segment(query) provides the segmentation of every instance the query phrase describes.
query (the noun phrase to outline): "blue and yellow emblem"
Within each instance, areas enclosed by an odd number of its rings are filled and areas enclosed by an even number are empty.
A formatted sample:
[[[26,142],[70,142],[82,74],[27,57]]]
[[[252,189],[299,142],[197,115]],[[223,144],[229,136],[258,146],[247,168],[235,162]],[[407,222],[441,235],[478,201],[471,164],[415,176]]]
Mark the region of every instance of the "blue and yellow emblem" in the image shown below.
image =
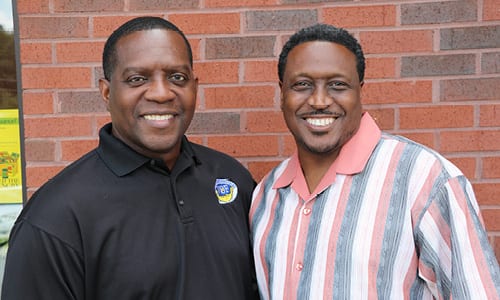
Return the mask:
[[[215,186],[215,192],[217,196],[218,200],[220,204],[226,204],[231,202],[234,201],[238,193],[238,188],[235,183],[227,179],[216,179]]]

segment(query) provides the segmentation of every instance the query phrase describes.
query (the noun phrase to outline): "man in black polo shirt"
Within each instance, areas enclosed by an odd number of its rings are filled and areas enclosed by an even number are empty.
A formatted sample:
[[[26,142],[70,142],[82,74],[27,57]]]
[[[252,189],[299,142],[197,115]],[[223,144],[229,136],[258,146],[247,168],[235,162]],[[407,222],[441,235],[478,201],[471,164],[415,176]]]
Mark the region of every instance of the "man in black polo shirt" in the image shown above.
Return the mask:
[[[100,130],[99,146],[69,166],[43,186],[33,195],[16,222],[11,235],[2,292],[2,300],[57,299],[119,300],[132,299],[221,299],[235,300],[256,298],[253,264],[249,243],[247,218],[254,182],[248,171],[233,158],[202,146],[190,143],[184,135],[194,114],[198,81],[193,73],[191,48],[183,33],[168,21],[154,17],[141,17],[129,21],[116,30],[107,40],[103,55],[104,77],[99,83],[101,93],[113,120]]]

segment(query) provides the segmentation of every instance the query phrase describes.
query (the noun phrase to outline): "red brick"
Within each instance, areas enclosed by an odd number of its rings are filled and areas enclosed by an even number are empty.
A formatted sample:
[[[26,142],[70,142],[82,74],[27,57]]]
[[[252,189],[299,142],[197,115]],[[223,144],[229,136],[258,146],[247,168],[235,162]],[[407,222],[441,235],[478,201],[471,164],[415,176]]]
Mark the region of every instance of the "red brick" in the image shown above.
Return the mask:
[[[75,137],[82,136],[87,137],[92,134],[92,130],[89,117],[53,117],[49,118],[30,118],[24,119],[25,136],[28,137]]]
[[[472,157],[457,157],[455,158],[449,158],[449,160],[459,168],[469,180],[477,179],[476,178],[476,165],[477,167],[476,159]]]
[[[390,108],[384,109],[372,109],[365,107],[366,111],[370,114],[377,124],[382,130],[390,130],[394,129],[395,125],[395,114],[394,109]]]
[[[98,130],[106,124],[110,122],[111,122],[111,117],[108,115],[104,115],[106,116],[97,116],[96,119],[96,130]]]
[[[200,60],[201,56],[200,48],[201,44],[201,39],[189,39],[189,42],[192,50],[193,58],[194,61]]]
[[[101,62],[104,42],[67,42],[63,43],[56,43],[56,59],[58,63],[68,63],[75,62],[79,63],[88,62]]]
[[[391,57],[392,58],[368,58],[365,60],[366,64],[365,74],[365,78],[369,79],[372,78],[394,78],[396,75],[396,59]]]
[[[276,83],[278,82],[277,67],[277,61],[244,61],[244,82],[269,82]]]
[[[500,183],[474,183],[473,185],[473,189],[476,196],[477,200],[480,205],[499,205],[500,201],[498,198],[499,194],[498,192],[500,189]]]
[[[384,26],[394,26],[396,23],[396,7],[393,5],[375,5],[371,6],[336,7],[323,9],[323,19],[325,23],[334,24],[340,27],[361,27]]]
[[[37,188],[44,184],[62,170],[65,166],[28,166],[26,169],[26,184],[28,188]]]
[[[17,4],[17,13],[20,14],[41,13],[48,13],[49,11],[49,0],[19,0],[15,1],[12,1],[14,6],[15,5]]]
[[[88,37],[88,18],[84,17],[57,17],[53,16],[49,17],[33,17],[21,16],[19,19],[19,30],[20,34],[24,39],[29,38],[38,39],[45,38],[49,39],[56,38],[77,38]]]
[[[500,126],[500,104],[493,104],[489,105],[481,105],[480,108],[480,117],[479,115],[480,121],[479,119],[480,126],[484,127],[489,126]]]
[[[441,132],[440,143],[440,151],[445,152],[459,152],[482,151],[496,151],[500,150],[500,131],[495,131],[480,130],[476,131],[449,131]]]
[[[483,19],[488,21],[499,20],[500,20],[500,2],[497,0],[483,0]],[[500,250],[500,238],[497,238],[498,244]]]
[[[70,140],[61,142],[61,161],[73,161],[79,158],[84,154],[95,148],[98,144],[98,139],[93,139],[89,140]]]
[[[267,85],[269,86],[251,86],[229,87],[204,88],[205,102],[206,109],[231,108],[256,108],[273,107],[274,105],[275,87]]]
[[[57,12],[67,13],[68,12],[92,12],[115,11],[123,11],[124,7],[123,0],[81,0],[77,1],[69,0],[54,0],[54,11]]]
[[[190,142],[202,145],[204,145],[203,140],[205,139],[201,136],[189,135],[188,133],[188,138]]]
[[[368,82],[364,85],[361,99],[364,104],[374,104],[397,103],[403,103],[432,102],[432,81],[396,81],[394,82]]]
[[[216,7],[239,7],[258,6],[262,6],[279,4],[277,0],[241,0],[237,1],[231,0],[205,0],[205,7],[209,8]]]
[[[253,161],[248,163],[248,168],[254,179],[258,182],[271,170],[281,162],[282,161]]]
[[[196,76],[198,76],[200,84],[213,83],[237,83],[239,79],[238,72],[239,66],[239,62],[197,62],[194,66],[194,72]]]
[[[473,106],[441,105],[440,106],[418,107],[408,107],[400,108],[400,129],[433,128],[451,128],[472,127],[474,124],[474,110]]]
[[[32,92],[34,93],[28,92],[23,92],[23,112],[25,115],[40,114],[49,114],[54,112],[53,94],[49,92]]]
[[[278,138],[275,136],[263,135],[265,136],[258,136],[254,135],[250,136],[224,136],[208,136],[207,146],[218,150],[235,157],[247,157],[270,156],[276,156],[278,153]]]
[[[426,146],[432,149],[436,149],[435,137],[433,133],[423,132],[400,132],[402,133],[397,133],[411,140]]]
[[[500,209],[482,209],[482,211],[481,211],[485,225],[487,231],[500,231]],[[497,201],[500,201],[498,199],[497,197]]]
[[[482,160],[482,178],[496,178],[496,179],[500,178],[500,156],[495,156],[497,157],[483,157]]]
[[[25,157],[26,161],[38,161],[36,162],[45,161],[55,161],[55,150],[56,146],[54,141],[46,140],[25,140]]]
[[[98,17],[100,16],[93,17],[92,21],[93,27],[92,26],[93,37],[107,37],[116,29],[121,25],[127,21],[135,17],[136,16],[124,16],[120,15],[118,16],[112,15],[114,16],[106,16]],[[153,15],[155,14],[150,14]],[[155,15],[158,16],[160,15]]]
[[[365,54],[374,53],[396,53],[415,52],[432,51],[433,39],[433,34],[431,30],[402,30],[398,31],[372,31],[362,32],[359,34],[360,38],[359,39]]]
[[[67,88],[82,88],[91,87],[91,68],[81,67],[73,67],[75,68],[67,67],[31,67],[29,68],[25,67],[22,71],[22,78],[23,88],[30,89]]]
[[[34,42],[30,43],[26,42],[22,42],[20,48],[21,49],[20,54],[20,59],[22,64],[39,63],[52,63],[52,47],[50,43],[38,43]]]
[[[440,87],[441,93],[440,97],[442,101],[460,101],[497,100],[499,99],[498,87],[500,86],[500,77],[496,78],[485,78],[463,79],[442,80],[440,83]]]
[[[281,111],[259,111],[255,112],[247,112],[246,131],[254,133],[269,133],[288,132],[288,129],[284,120],[283,115]]]
[[[237,13],[215,13],[207,14],[200,13],[196,14],[170,14],[168,19],[175,24],[186,34],[219,34],[238,33],[240,30],[240,15]]]

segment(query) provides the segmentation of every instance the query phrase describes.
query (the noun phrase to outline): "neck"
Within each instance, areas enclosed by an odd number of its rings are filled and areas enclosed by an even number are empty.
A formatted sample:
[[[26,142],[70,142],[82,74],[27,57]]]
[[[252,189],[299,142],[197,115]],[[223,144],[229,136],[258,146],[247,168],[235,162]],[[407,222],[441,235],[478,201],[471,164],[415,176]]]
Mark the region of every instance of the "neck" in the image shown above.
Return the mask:
[[[306,151],[301,151],[299,150],[298,154],[301,167],[303,173],[310,193],[314,192],[317,187],[331,166],[338,156],[339,152],[338,150],[333,153],[327,153],[317,154]]]

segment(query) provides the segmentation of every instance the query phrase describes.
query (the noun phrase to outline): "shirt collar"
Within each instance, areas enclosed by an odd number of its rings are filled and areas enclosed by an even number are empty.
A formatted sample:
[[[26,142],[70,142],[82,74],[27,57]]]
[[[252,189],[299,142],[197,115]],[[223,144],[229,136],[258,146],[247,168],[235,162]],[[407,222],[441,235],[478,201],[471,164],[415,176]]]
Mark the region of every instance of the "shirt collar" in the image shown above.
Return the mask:
[[[381,132],[377,125],[367,111],[362,116],[359,129],[354,135],[340,150],[339,155],[325,175],[318,186],[317,190],[322,190],[335,181],[336,174],[341,174],[352,175],[361,172],[364,168],[377,144],[381,136]],[[298,153],[295,151],[283,173],[277,179],[273,187],[277,189],[290,185],[295,181],[298,189],[302,190],[307,188],[298,157]]]
[[[97,149],[97,153],[108,167],[118,176],[123,176],[128,174],[145,164],[150,162],[154,159],[141,155],[132,149],[116,137],[112,135],[112,124],[108,123],[102,127],[99,133],[99,145]],[[185,135],[182,139],[181,150],[178,160],[182,159],[183,157],[192,159],[196,164],[200,163]]]

